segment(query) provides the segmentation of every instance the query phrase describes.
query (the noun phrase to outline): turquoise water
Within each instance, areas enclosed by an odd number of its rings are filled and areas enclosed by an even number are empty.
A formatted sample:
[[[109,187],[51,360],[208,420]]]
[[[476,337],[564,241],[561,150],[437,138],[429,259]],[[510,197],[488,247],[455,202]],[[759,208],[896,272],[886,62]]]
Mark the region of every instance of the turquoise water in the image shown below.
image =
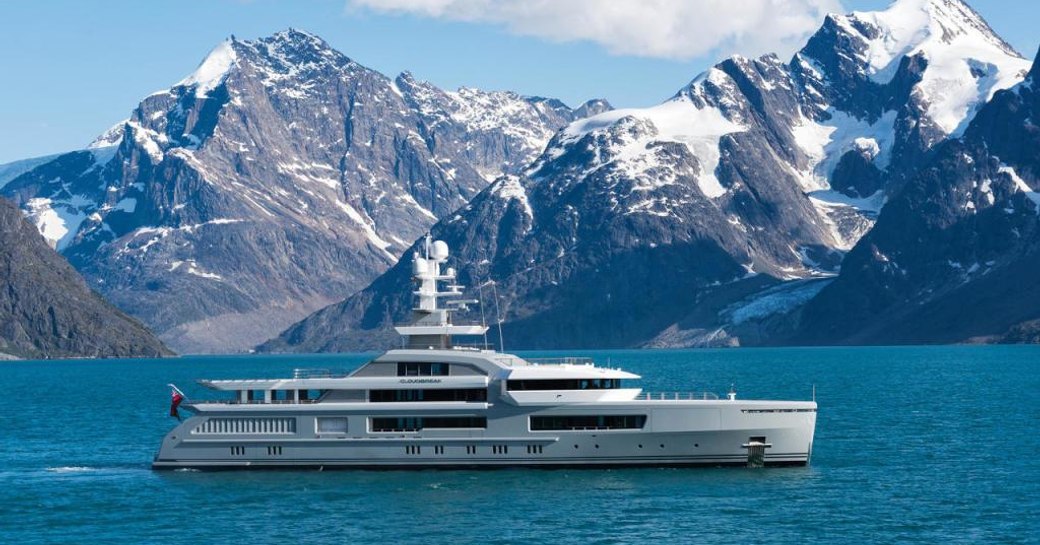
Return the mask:
[[[293,367],[352,367],[366,360],[364,355],[284,357],[189,357],[157,361],[0,362],[0,543],[547,543],[933,543],[1039,543],[1040,532],[1040,347],[932,347],[926,348],[745,349],[710,351],[619,351],[580,353],[643,374],[647,390],[726,390],[734,383],[740,398],[809,398],[815,383],[820,410],[812,465],[806,468],[734,469],[529,470],[374,472],[353,471],[151,472],[148,465],[163,434],[176,422],[168,417],[168,381],[196,394],[195,378],[235,378],[288,375]]]

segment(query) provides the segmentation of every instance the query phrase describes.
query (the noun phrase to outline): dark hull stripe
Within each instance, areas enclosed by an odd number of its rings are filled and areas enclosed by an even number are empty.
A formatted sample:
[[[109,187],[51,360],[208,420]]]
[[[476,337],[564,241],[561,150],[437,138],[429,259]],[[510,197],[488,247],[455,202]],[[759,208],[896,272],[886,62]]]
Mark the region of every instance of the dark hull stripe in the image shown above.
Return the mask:
[[[487,459],[455,460],[439,462],[427,461],[411,461],[375,463],[371,460],[333,460],[300,462],[246,461],[232,462],[225,460],[169,461],[156,461],[152,467],[156,470],[188,469],[215,470],[281,469],[286,470],[330,469],[397,470],[435,469],[492,469],[515,468],[591,468],[640,467],[701,467],[747,466],[746,455],[701,456],[671,457],[614,457],[597,460],[578,460],[563,458],[551,459],[547,458],[516,460]],[[808,464],[807,453],[766,456],[765,466],[804,466]]]

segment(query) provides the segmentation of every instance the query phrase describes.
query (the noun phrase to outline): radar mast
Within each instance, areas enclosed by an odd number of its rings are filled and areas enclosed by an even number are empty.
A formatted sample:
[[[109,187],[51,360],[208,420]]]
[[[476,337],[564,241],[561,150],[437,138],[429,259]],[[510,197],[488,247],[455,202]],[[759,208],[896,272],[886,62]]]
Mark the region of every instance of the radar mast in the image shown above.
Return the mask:
[[[412,268],[412,279],[417,285],[417,290],[412,293],[417,296],[417,303],[412,312],[412,323],[395,327],[396,332],[406,338],[406,348],[448,349],[452,347],[452,336],[457,335],[477,336],[485,334],[488,328],[483,324],[454,324],[452,320],[452,312],[468,309],[467,305],[477,303],[475,300],[448,299],[462,296],[463,287],[456,282],[456,269],[444,266],[449,256],[448,244],[441,240],[433,241],[431,235],[427,233],[421,246],[421,251],[416,251],[413,255]],[[447,282],[444,286],[445,291],[440,291],[439,282]],[[443,308],[437,303],[441,298],[445,299]]]

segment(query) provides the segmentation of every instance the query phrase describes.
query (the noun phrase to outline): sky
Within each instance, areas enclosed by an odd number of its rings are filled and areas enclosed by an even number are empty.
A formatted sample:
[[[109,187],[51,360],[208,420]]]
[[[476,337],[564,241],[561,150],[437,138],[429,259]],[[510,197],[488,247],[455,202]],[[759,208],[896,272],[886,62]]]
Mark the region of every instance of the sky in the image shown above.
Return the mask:
[[[889,0],[296,0],[107,0],[99,3],[76,0],[0,0],[0,164],[20,159],[80,149],[112,125],[126,118],[143,97],[172,85],[190,73],[214,46],[229,36],[252,40],[291,27],[313,32],[356,61],[390,76],[406,70],[443,88],[473,87],[512,90],[523,94],[556,97],[573,106],[591,98],[605,98],[617,107],[651,106],[667,98],[709,66],[733,53],[755,56],[774,50],[787,58],[820,23],[827,12],[883,9]],[[1033,0],[968,0],[1003,38],[1031,59],[1040,44],[1035,22],[1040,20],[1040,2]]]

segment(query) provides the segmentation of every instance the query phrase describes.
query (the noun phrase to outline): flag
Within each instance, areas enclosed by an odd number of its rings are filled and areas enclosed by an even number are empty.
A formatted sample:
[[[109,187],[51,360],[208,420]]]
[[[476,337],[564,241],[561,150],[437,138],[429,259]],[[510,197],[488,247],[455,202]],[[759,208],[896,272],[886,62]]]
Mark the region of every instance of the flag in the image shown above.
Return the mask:
[[[171,395],[170,416],[181,420],[181,418],[178,411],[178,407],[184,399],[184,395],[176,387],[171,384]]]

